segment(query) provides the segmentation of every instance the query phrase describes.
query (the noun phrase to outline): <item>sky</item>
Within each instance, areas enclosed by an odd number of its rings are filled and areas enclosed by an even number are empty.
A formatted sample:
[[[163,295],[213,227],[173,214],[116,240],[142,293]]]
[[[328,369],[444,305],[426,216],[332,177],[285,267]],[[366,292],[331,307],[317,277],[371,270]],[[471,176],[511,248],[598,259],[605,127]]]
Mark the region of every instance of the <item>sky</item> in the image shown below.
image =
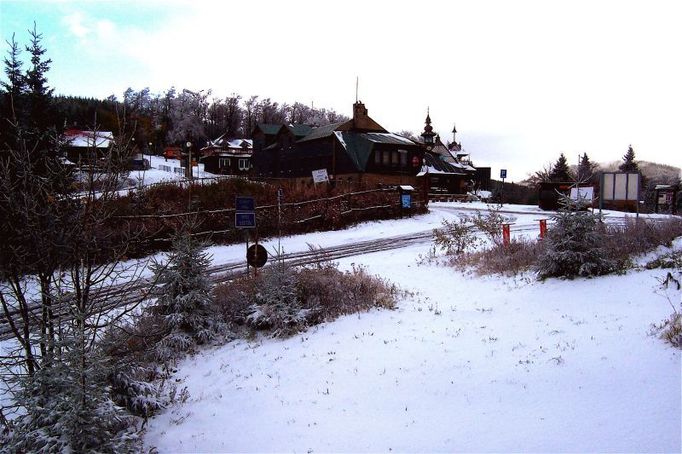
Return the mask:
[[[682,146],[677,135],[682,121],[682,1],[526,1],[522,0],[420,1],[347,0],[343,2],[246,0],[232,1],[173,0],[101,1],[24,1],[0,0],[0,34],[5,42],[15,33],[18,43],[28,43],[28,30],[35,22],[53,63],[47,79],[57,93],[102,98],[113,94],[120,98],[127,87],[160,93],[172,87],[211,91],[218,98],[237,93],[245,97],[256,95],[280,102],[303,102],[351,116],[357,77],[359,99],[365,103],[370,116],[390,131],[422,132],[428,108],[435,130],[448,142],[456,123],[457,138],[478,166],[492,166],[494,178],[502,167],[508,171],[508,181],[521,181],[531,172],[547,166],[564,153],[572,165],[583,152],[599,163],[620,160],[631,144],[638,158],[682,167]]]

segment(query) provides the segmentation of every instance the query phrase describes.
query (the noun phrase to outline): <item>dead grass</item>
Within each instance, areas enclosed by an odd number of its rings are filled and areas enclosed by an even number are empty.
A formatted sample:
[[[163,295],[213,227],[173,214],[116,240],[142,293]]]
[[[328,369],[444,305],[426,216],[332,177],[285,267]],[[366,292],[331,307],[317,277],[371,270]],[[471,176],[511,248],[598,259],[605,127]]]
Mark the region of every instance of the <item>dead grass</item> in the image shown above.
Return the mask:
[[[305,317],[297,321],[296,329],[288,330],[289,334],[302,330],[309,326],[333,320],[343,315],[368,311],[373,308],[392,309],[396,306],[400,291],[398,287],[379,277],[368,274],[364,268],[355,266],[349,271],[340,271],[335,263],[321,261],[314,265],[293,270],[294,275],[296,296],[292,303]],[[232,326],[233,331],[249,337],[251,328],[248,322],[248,317],[258,299],[260,280],[252,277],[243,277],[216,287],[213,294],[217,313]],[[275,267],[263,269],[263,273],[276,272]],[[269,325],[265,322],[262,326],[267,330]]]

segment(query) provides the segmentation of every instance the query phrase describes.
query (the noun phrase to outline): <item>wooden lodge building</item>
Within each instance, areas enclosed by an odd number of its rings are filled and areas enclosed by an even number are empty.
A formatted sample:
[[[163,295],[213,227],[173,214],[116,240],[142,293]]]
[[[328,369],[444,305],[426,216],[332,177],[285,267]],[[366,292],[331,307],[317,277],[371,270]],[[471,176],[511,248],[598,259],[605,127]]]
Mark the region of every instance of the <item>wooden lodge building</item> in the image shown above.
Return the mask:
[[[215,174],[222,175],[230,175],[247,176],[251,175],[253,143],[251,139],[229,139],[224,135],[212,141],[205,147],[200,150],[201,158],[198,160],[203,163],[205,171]]]
[[[266,179],[293,179],[303,184],[312,183],[312,170],[326,169],[331,183],[349,188],[400,185],[410,185],[417,187],[417,176],[420,172],[425,151],[423,146],[407,138],[389,132],[369,116],[365,104],[357,101],[353,106],[353,116],[350,120],[315,128],[301,125],[294,126],[278,125],[258,125],[253,132],[253,152],[254,176]]]

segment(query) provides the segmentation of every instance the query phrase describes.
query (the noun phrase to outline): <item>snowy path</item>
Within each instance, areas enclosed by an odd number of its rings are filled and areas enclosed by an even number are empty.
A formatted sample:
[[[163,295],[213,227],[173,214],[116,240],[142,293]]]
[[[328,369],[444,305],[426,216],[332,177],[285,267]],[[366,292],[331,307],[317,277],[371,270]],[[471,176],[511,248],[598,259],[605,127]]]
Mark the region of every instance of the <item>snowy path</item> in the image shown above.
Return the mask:
[[[443,267],[417,266],[415,258],[428,249],[427,243],[406,248],[339,260],[344,269],[358,263],[418,294],[401,302],[397,311],[379,311],[343,318],[287,340],[236,341],[218,349],[207,351],[182,363],[176,376],[190,392],[189,400],[150,421],[147,444],[165,452],[283,451],[287,452],[544,451],[677,452],[681,451],[680,354],[647,334],[650,323],[660,321],[671,311],[667,302],[653,290],[662,271],[646,271],[589,280],[533,282],[524,279],[474,278]]]

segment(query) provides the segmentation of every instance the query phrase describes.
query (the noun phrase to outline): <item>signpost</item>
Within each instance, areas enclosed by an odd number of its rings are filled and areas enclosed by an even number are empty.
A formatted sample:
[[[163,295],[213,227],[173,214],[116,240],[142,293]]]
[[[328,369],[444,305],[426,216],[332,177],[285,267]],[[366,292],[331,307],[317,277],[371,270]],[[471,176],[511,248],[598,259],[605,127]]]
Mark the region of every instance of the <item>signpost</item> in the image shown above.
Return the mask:
[[[244,230],[245,234],[247,253],[247,275],[249,271],[249,240],[249,236],[248,229],[256,229],[255,201],[253,197],[241,196],[237,196],[235,199],[235,228]],[[258,238],[256,233],[256,248],[258,245]]]
[[[264,266],[267,261],[267,251],[262,245],[258,244],[254,244],[247,249],[247,253],[246,257],[247,259],[247,263],[255,268],[259,268]]]
[[[502,186],[500,194],[500,205],[504,204],[503,203],[504,182],[507,176],[507,169],[501,169],[500,172],[500,177],[502,181]]]
[[[630,202],[635,204],[637,218],[639,215],[640,183],[640,173],[613,172],[602,172],[600,179],[600,195],[599,208],[600,214],[605,202]]]
[[[322,169],[312,170],[312,177],[315,184],[319,183],[328,182],[329,180],[328,174],[326,168]]]

